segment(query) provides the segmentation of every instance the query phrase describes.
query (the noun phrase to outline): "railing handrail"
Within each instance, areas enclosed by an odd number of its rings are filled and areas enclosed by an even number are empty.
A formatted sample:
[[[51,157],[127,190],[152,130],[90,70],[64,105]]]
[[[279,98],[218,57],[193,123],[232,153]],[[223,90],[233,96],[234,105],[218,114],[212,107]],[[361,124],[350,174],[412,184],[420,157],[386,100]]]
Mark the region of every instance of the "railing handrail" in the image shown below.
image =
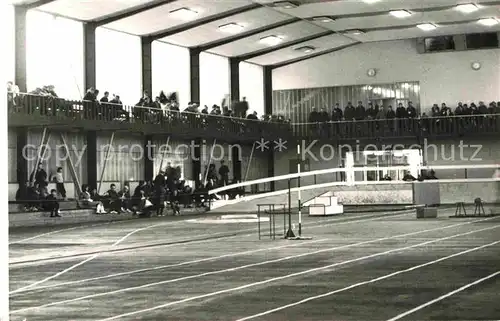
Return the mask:
[[[251,121],[261,123],[290,124],[285,122],[277,122],[270,119],[268,120],[241,118],[233,116],[215,115],[209,113],[205,114],[200,111],[196,112],[177,110],[165,109],[153,107],[149,107],[134,105],[119,104],[115,103],[107,102],[94,101],[84,100],[71,100],[59,97],[56,97],[48,95],[39,95],[31,93],[18,93],[19,96],[35,96],[43,98],[52,97],[50,98],[62,100],[69,102],[94,103],[102,105],[111,105],[119,107],[128,112],[132,112],[134,108],[149,110],[156,112],[162,111],[175,114],[190,115],[205,117],[211,117],[234,120],[237,119],[247,121]]]
[[[320,124],[343,123],[348,123],[375,122],[391,120],[434,120],[456,118],[472,118],[494,116],[500,116],[500,113],[495,113],[493,114],[487,114],[465,115],[460,115],[438,116],[432,116],[422,117],[422,115],[418,115],[415,117],[400,118],[396,117],[392,118],[383,118],[369,119],[355,120],[357,119],[350,120],[330,121],[309,122],[293,123],[289,123],[292,125],[315,125]]]

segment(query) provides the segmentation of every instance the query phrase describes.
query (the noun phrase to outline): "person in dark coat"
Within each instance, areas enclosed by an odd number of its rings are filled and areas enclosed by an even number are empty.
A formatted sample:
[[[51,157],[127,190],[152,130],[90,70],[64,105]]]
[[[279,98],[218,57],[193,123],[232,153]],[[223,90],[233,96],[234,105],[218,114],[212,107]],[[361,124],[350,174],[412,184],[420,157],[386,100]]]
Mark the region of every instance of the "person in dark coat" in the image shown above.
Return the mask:
[[[48,177],[47,173],[43,168],[43,164],[40,162],[38,165],[37,170],[32,173],[30,177],[30,181],[34,181],[35,184],[39,185],[40,189],[44,188],[48,186],[48,182],[47,181]]]
[[[159,216],[163,216],[163,212],[165,209],[165,201],[167,194],[166,186],[167,182],[165,178],[165,172],[162,170],[160,170],[153,183],[154,192],[153,196],[153,205],[155,206],[156,210],[156,215]]]
[[[226,166],[223,159],[221,162],[221,165],[219,169],[219,173],[221,182],[221,186],[225,186],[229,184],[229,176],[228,178],[229,173],[229,169],[227,165]]]
[[[46,197],[46,201],[45,208],[46,210],[50,211],[50,217],[61,217],[59,214],[59,203],[57,197],[57,190],[53,189],[52,189],[50,194]]]

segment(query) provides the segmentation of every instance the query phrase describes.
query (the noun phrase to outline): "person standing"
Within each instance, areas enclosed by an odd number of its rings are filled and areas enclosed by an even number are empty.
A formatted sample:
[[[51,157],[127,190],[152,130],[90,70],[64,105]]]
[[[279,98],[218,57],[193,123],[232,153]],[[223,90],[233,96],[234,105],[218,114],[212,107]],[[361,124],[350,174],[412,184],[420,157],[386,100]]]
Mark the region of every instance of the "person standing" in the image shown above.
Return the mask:
[[[221,165],[219,169],[219,173],[221,180],[221,186],[225,186],[229,184],[229,179],[228,177],[229,173],[229,169],[227,165],[226,167],[224,160],[222,160],[221,163]]]
[[[66,200],[66,192],[64,184],[63,170],[62,167],[58,167],[55,174],[52,176],[51,181],[54,181],[56,184],[56,188],[57,192],[63,200]]]
[[[46,197],[46,209],[51,212],[50,213],[50,217],[61,217],[59,214],[59,203],[57,199],[57,190],[53,189],[52,189],[50,194]]]

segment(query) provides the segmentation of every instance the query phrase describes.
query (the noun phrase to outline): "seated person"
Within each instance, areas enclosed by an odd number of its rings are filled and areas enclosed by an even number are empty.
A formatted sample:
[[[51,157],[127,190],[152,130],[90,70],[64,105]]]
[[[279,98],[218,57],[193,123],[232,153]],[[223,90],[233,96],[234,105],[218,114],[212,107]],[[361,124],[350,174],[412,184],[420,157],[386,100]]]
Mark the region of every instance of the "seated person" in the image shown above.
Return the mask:
[[[45,208],[48,211],[50,211],[50,217],[61,217],[59,214],[59,203],[57,197],[57,190],[53,189],[52,189],[50,194],[46,197]]]
[[[125,185],[123,188],[123,189],[119,194],[121,205],[120,209],[122,213],[123,212],[132,212],[130,209],[131,205],[131,201],[130,192],[129,186]]]
[[[82,193],[80,196],[79,206],[83,208],[95,208],[96,210],[96,214],[108,214],[105,210],[102,202],[93,199],[90,191],[89,190],[89,186],[85,184],[85,185],[82,186]]]
[[[428,180],[435,180],[439,179],[435,176],[435,172],[434,170],[430,170],[430,171],[426,178]]]
[[[408,171],[406,171],[404,177],[403,176],[403,181],[407,181],[407,182],[411,181],[415,181],[416,179],[416,178],[412,176],[412,174]]]
[[[133,207],[134,211],[134,214],[145,216],[151,216],[151,212],[154,208],[153,204],[145,194],[144,190],[140,190],[139,193],[140,197],[139,201],[137,205]]]
[[[42,199],[41,196],[39,186],[36,182],[34,185],[29,187],[27,190],[27,200],[29,204],[29,208],[27,208],[31,211],[38,211],[42,209],[42,205],[40,201]]]
[[[232,200],[236,198],[236,197],[240,197],[244,196],[244,187],[240,187],[238,188],[234,188],[227,191],[227,195],[228,195],[230,200]],[[231,185],[236,184],[240,183],[239,182],[236,178],[234,178],[231,183]]]
[[[26,201],[28,200],[28,188],[26,183],[22,183],[19,187],[17,191],[16,190],[15,200],[19,202]],[[19,203],[18,206],[20,211],[24,211],[30,209],[32,205],[27,202],[25,203]]]
[[[121,202],[120,197],[117,191],[116,190],[116,186],[115,184],[111,184],[109,189],[103,196],[102,200],[105,207],[106,208],[110,210],[110,214],[117,214],[120,212],[121,208]]]

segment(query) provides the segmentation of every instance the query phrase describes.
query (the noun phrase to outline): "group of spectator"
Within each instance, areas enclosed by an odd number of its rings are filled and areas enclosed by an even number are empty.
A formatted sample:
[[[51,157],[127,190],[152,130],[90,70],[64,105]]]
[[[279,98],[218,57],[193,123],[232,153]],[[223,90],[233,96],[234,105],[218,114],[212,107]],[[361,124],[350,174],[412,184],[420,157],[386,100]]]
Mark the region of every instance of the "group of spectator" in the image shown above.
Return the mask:
[[[377,104],[373,105],[370,101],[366,109],[361,100],[355,108],[350,101],[343,110],[338,102],[329,113],[324,107],[318,112],[314,107],[308,118],[309,123],[322,123],[326,122],[374,120],[379,119],[410,119],[429,116],[424,112],[421,116],[410,100],[408,106],[404,107],[403,103],[399,103],[395,111],[390,104],[386,110]],[[491,102],[487,107],[484,102],[480,102],[478,107],[474,102],[469,105],[459,102],[454,111],[443,102],[440,109],[436,103],[431,109],[431,116],[435,117],[477,115],[495,114],[500,112],[500,101],[498,102]]]

